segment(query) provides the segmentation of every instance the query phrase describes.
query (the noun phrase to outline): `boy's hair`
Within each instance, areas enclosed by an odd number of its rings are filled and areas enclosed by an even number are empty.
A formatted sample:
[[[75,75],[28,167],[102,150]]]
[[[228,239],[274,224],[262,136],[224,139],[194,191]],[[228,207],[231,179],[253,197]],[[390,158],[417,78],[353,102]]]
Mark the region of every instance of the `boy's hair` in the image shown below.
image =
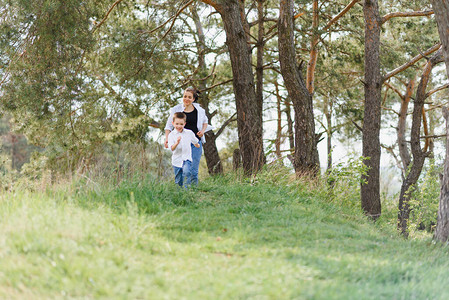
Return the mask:
[[[181,112],[176,112],[175,114],[174,112],[173,121],[175,121],[175,119],[184,119],[182,120],[186,121],[186,117],[185,113]]]

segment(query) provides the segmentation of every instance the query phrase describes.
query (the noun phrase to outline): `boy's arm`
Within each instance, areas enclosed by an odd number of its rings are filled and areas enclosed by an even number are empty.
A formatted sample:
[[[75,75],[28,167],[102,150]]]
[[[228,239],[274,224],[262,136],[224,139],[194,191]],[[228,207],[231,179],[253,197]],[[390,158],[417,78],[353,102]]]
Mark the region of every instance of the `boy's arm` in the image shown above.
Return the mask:
[[[176,142],[177,143],[175,143],[171,146],[171,150],[174,151],[177,147],[179,144],[181,140],[181,136],[179,136]]]
[[[176,149],[179,144],[181,140],[181,136],[178,137],[176,141],[175,141],[173,136],[171,135],[169,135],[168,138],[168,144],[170,148],[171,151],[174,151]]]

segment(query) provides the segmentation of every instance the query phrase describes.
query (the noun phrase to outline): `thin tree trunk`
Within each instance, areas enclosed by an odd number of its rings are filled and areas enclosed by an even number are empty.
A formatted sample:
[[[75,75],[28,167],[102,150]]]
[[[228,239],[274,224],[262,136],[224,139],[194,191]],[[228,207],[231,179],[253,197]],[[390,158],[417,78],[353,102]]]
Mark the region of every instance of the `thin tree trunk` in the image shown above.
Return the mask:
[[[281,71],[289,96],[293,102],[295,113],[295,143],[294,166],[297,177],[306,174],[316,174],[319,170],[318,152],[316,141],[312,97],[307,88],[300,70],[299,69],[296,60],[296,56],[294,40],[294,0],[280,0],[280,11],[278,23],[278,34],[279,56]]]
[[[361,206],[366,215],[375,220],[381,215],[380,186],[379,179],[380,157],[381,153],[379,136],[380,132],[381,110],[381,94],[382,78],[380,72],[380,58],[379,54],[380,46],[380,22],[381,22],[377,0],[365,0],[363,9],[365,20],[365,103],[362,141],[363,145],[362,155],[366,158],[364,162],[368,170],[366,175],[362,178],[365,182],[361,187]]]
[[[319,9],[318,0],[313,0],[313,5],[312,31],[311,45],[310,54],[309,60],[307,68],[306,84],[308,91],[312,96],[314,92],[314,84],[315,72],[318,56],[318,51],[317,46],[319,42],[318,26],[319,24]]]
[[[208,131],[205,136],[206,142],[203,146],[206,163],[208,168],[208,172],[210,175],[223,174],[223,168],[216,144],[216,137],[214,131]],[[207,68],[205,60],[206,51],[205,46],[205,37],[203,27],[196,9],[196,7],[191,7],[191,11],[192,17],[195,23],[196,28],[199,42],[197,46],[198,50],[198,65],[199,71],[201,75],[205,75],[207,72]],[[207,94],[204,94],[201,98],[201,104],[204,109],[209,120],[209,124],[212,124],[212,119],[213,117],[210,112],[209,106],[210,100]],[[200,81],[198,87],[201,91],[206,89],[206,81]]]
[[[426,88],[431,75],[431,71],[435,64],[442,61],[442,53],[440,49],[439,51],[435,53],[425,66],[416,94],[416,99],[414,103],[411,134],[411,150],[413,158],[410,169],[405,179],[402,184],[399,200],[398,211],[398,228],[404,237],[408,237],[408,223],[410,212],[410,208],[409,201],[422,170],[423,165],[428,154],[427,152],[423,151],[420,144],[422,113],[424,106],[424,101],[426,98]]]
[[[403,169],[402,176],[405,181],[406,174],[411,161],[411,158],[409,150],[406,139],[406,132],[407,126],[406,124],[408,108],[414,89],[415,85],[415,79],[411,79],[407,86],[405,95],[401,98],[401,105],[399,115],[397,135],[399,154],[401,158],[402,166]]]
[[[287,97],[284,102],[284,103],[286,107],[285,112],[287,120],[287,134],[289,142],[289,146],[291,151],[291,154],[294,154],[295,145],[293,127],[293,121],[291,115],[291,106],[290,101]]]
[[[265,36],[264,25],[264,0],[257,0],[258,22],[258,30],[257,51],[256,74],[256,94],[258,109],[261,113],[263,110],[263,82],[264,70],[263,66],[264,62],[263,58],[264,52],[264,47],[265,43],[264,40]],[[262,112],[260,115],[260,121],[263,125],[262,118]]]
[[[326,130],[327,138],[327,172],[329,172],[332,168],[332,125],[332,103],[330,99],[330,96],[328,95],[326,102],[324,106],[324,112],[326,120],[327,126]]]
[[[449,137],[448,139],[449,131],[449,107],[443,107],[442,109],[443,115],[446,121],[446,153],[444,165],[444,172],[441,179],[441,186],[439,204],[438,214],[437,219],[437,224],[434,238],[439,241],[443,242],[447,242],[449,238]]]
[[[447,242],[449,235],[449,139],[446,137],[446,155],[444,167],[444,172],[441,185],[440,198],[436,231],[435,234],[435,239],[443,242]],[[449,80],[449,0],[431,0],[437,23],[441,42],[443,46],[443,53],[446,66],[446,73]],[[449,115],[448,108],[443,108],[443,114],[446,121],[446,135],[449,135]]]
[[[282,114],[281,105],[282,99],[279,90],[279,85],[277,81],[274,82],[275,87],[277,103],[277,128],[275,144],[275,152],[278,159],[282,157],[281,151],[281,147],[282,129]]]
[[[444,59],[446,66],[446,72],[449,79],[449,0],[431,0],[432,5],[435,16],[437,22],[440,39],[442,44]]]

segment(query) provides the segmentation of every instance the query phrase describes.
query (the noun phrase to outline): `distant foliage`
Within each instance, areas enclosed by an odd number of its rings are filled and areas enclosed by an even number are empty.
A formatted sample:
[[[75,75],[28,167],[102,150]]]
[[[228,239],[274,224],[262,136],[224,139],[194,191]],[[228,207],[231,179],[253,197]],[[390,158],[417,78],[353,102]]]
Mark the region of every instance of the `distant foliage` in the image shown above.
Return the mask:
[[[410,201],[411,209],[410,223],[412,228],[432,232],[435,228],[437,220],[437,215],[439,203],[440,189],[440,183],[439,174],[442,172],[441,167],[437,167],[433,159],[425,168],[421,177],[418,182],[417,187]]]
[[[326,174],[326,178],[328,186],[328,196],[329,200],[355,208],[360,206],[360,188],[363,183],[362,179],[362,175],[365,175],[367,171],[367,167],[363,162],[364,158],[360,157],[358,158],[351,158],[345,163],[339,163],[335,166]]]

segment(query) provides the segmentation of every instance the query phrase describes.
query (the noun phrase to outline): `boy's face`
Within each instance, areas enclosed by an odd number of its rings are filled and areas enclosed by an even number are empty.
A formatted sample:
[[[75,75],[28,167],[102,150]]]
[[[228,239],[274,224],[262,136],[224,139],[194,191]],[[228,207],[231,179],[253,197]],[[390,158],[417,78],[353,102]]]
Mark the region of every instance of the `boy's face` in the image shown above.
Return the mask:
[[[178,132],[182,132],[182,131],[185,126],[185,120],[183,119],[177,118],[176,117],[172,123],[175,128]]]

